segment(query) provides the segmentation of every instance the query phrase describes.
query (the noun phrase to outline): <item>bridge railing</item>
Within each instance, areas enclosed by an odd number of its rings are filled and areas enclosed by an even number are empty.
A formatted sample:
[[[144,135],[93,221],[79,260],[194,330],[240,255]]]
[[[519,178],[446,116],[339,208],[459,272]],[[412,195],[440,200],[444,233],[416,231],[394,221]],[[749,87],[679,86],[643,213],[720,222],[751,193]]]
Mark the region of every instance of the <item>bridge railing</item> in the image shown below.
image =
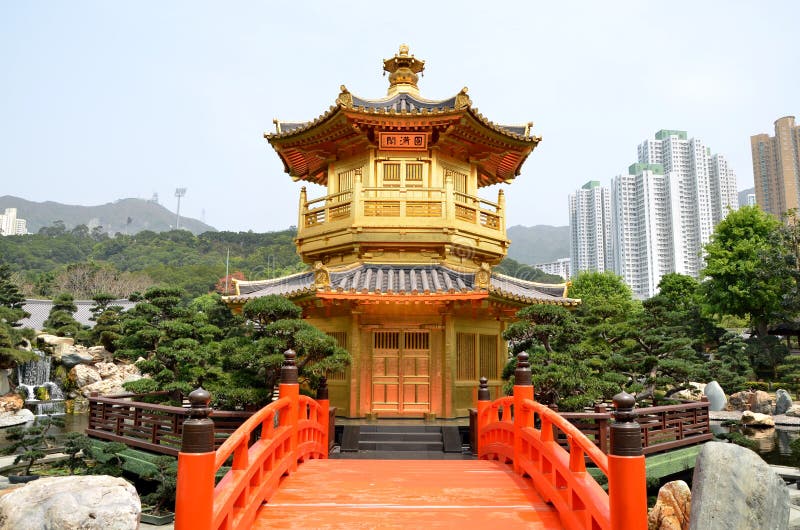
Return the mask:
[[[328,458],[329,404],[325,380],[320,386],[316,400],[299,394],[295,353],[290,350],[285,353],[279,389],[279,399],[255,413],[215,451],[213,422],[208,418],[210,395],[200,388],[190,394],[192,418],[184,422],[182,446],[178,458],[175,522],[176,530],[231,530],[250,527],[255,519],[258,508],[271,497],[283,477],[296,470],[299,463],[311,458]],[[226,463],[231,467],[216,485],[215,475]]]
[[[619,529],[642,530],[647,529],[647,509],[645,465],[641,442],[641,430],[633,410],[635,399],[624,392],[614,397],[616,421],[610,427],[610,453],[606,455],[576,427],[556,412],[535,401],[527,353],[519,353],[513,396],[490,401],[487,379],[482,377],[478,395],[477,432],[478,457],[482,459],[495,459],[511,464],[516,473],[530,477],[537,491],[558,510],[564,527],[571,530],[615,530]],[[586,471],[586,457],[608,478],[608,492]],[[554,427],[567,437],[567,448],[560,446],[555,436]]]

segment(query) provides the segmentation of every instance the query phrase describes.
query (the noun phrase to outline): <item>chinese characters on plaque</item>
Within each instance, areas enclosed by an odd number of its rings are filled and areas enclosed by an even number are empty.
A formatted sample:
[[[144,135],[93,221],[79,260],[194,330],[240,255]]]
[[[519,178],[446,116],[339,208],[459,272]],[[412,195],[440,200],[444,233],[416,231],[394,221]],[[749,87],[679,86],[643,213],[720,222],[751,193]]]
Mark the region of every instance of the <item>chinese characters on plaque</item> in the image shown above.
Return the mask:
[[[379,148],[387,150],[397,149],[398,150],[423,150],[427,148],[427,135],[423,133],[379,133]]]

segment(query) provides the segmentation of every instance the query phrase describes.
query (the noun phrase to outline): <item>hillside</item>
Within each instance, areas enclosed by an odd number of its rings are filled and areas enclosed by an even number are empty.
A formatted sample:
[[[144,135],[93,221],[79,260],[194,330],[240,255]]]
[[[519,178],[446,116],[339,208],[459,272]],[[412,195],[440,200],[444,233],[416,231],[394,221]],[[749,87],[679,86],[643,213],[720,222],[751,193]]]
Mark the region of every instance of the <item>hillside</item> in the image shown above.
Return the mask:
[[[157,203],[148,200],[131,198],[118,200],[114,202],[96,206],[81,206],[64,204],[51,201],[43,202],[35,202],[12,196],[1,196],[0,201],[0,212],[7,208],[17,208],[18,217],[26,220],[29,233],[35,234],[43,227],[50,226],[57,220],[62,220],[68,230],[78,225],[85,224],[91,229],[100,225],[104,233],[122,233],[133,234],[145,230],[160,232],[174,229],[176,222],[176,214]],[[192,218],[181,217],[180,223],[182,228],[197,234],[216,230],[212,227]]]
[[[512,241],[508,253],[508,257],[519,262],[530,265],[552,261],[561,258],[569,257],[570,253],[569,230],[569,226],[560,226],[538,225],[530,227],[516,225],[507,229],[508,238]]]

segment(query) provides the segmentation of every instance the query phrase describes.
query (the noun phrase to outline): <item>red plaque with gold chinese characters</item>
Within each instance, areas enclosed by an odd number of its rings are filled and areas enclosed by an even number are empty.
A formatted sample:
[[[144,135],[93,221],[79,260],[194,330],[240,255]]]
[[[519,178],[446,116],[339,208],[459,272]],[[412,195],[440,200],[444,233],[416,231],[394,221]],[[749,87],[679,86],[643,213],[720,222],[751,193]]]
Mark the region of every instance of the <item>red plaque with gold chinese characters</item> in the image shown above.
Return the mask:
[[[379,133],[379,148],[383,150],[423,150],[427,148],[427,135],[424,133]]]

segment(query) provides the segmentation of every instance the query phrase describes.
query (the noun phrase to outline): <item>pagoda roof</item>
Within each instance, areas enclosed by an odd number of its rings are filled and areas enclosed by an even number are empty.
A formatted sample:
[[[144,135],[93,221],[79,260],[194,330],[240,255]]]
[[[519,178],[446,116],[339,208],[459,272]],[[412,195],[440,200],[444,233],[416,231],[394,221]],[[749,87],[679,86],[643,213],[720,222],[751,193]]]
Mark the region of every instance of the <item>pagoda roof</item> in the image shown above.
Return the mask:
[[[429,134],[429,146],[437,145],[447,155],[475,163],[478,168],[478,186],[484,186],[511,181],[520,173],[522,164],[542,138],[531,134],[532,123],[508,125],[494,123],[474,108],[465,88],[452,97],[440,100],[430,100],[420,96],[416,85],[417,73],[424,69],[424,62],[409,55],[407,47],[401,47],[400,53],[390,60],[384,61],[386,71],[390,72],[390,88],[386,98],[372,99],[356,96],[343,86],[333,106],[315,119],[307,121],[288,121],[274,120],[276,131],[264,135],[282,159],[286,171],[296,180],[305,180],[323,185],[327,184],[327,169],[331,161],[356,155],[377,146],[377,131],[417,131]]]
[[[462,298],[487,298],[490,294],[495,297],[525,304],[552,304],[574,306],[579,304],[580,300],[566,297],[567,284],[544,284],[492,273],[488,288],[481,288],[476,284],[475,273],[457,271],[442,265],[405,265],[362,264],[341,269],[329,271],[329,283],[321,288],[315,284],[315,272],[311,271],[275,279],[252,281],[233,280],[238,294],[224,298],[230,303],[243,303],[249,300],[270,295],[281,295],[291,299],[307,296],[316,296],[320,298],[345,298],[355,300],[362,298],[387,297],[393,296],[446,299],[456,300]]]

